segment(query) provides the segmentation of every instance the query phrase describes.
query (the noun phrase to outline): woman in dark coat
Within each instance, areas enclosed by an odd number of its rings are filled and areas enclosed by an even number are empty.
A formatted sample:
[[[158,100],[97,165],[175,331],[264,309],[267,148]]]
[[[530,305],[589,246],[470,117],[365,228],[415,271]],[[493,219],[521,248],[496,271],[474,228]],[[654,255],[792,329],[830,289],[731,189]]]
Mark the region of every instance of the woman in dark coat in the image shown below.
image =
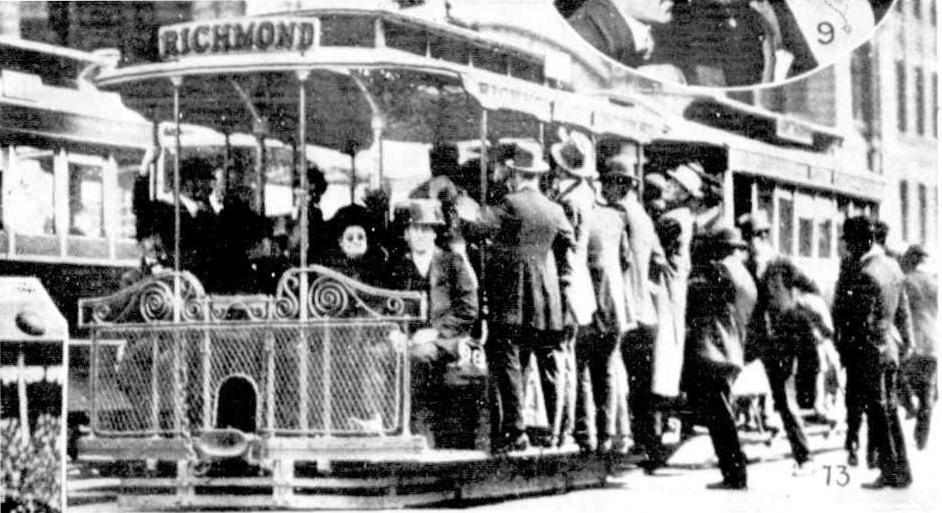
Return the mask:
[[[319,263],[339,272],[352,279],[374,286],[385,286],[384,271],[388,258],[386,250],[377,242],[380,238],[377,228],[373,225],[369,211],[360,205],[348,205],[340,209],[327,223],[328,240],[334,243],[327,247]]]

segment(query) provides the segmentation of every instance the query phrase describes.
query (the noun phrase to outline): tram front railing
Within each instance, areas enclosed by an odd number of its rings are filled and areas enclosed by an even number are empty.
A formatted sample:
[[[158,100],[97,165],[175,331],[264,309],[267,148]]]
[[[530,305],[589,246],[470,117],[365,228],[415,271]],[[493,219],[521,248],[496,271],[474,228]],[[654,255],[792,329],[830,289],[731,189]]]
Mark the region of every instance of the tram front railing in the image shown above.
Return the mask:
[[[214,430],[229,429],[272,435],[408,435],[409,401],[409,369],[403,341],[409,324],[426,316],[426,300],[423,294],[379,289],[360,284],[326,268],[315,266],[286,272],[274,296],[207,296],[191,274],[179,273],[179,293],[174,297],[174,273],[157,275],[111,296],[80,301],[80,323],[92,330],[91,393],[91,430],[95,437],[146,436],[194,436]]]

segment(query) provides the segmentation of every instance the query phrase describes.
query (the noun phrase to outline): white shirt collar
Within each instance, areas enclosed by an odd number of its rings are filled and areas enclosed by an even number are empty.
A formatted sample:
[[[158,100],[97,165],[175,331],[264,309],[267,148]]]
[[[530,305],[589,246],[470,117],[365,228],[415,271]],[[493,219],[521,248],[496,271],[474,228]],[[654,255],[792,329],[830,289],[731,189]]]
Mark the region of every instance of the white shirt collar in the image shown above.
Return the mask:
[[[630,30],[635,48],[636,52],[649,52],[653,50],[653,39],[651,33],[651,26],[643,23],[623,13],[623,16]]]
[[[411,258],[419,274],[424,278],[428,276],[429,271],[434,251],[429,250],[424,254],[411,253]]]

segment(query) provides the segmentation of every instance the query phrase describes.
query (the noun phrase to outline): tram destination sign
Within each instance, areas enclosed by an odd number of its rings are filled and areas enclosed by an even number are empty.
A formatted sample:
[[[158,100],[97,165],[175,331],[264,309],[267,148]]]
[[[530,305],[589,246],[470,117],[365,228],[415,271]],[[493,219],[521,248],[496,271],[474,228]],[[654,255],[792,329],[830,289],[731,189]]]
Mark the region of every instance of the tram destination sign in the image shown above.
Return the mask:
[[[273,17],[238,20],[217,20],[193,22],[172,25],[160,28],[158,36],[158,45],[159,55],[162,60],[171,60],[182,57],[192,56],[255,53],[276,51],[281,52],[303,52],[315,46],[319,33],[319,20],[315,18],[295,18]]]

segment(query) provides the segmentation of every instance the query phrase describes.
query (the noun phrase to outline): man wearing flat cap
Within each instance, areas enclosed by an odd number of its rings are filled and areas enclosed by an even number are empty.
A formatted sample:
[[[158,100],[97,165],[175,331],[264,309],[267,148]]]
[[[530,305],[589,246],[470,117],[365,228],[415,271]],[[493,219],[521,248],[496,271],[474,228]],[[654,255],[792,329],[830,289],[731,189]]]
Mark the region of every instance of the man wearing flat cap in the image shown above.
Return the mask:
[[[561,291],[567,287],[571,278],[570,264],[575,244],[573,228],[561,207],[546,197],[539,189],[539,178],[551,169],[544,159],[542,147],[535,141],[523,140],[516,143],[513,159],[507,161],[509,192],[495,206],[483,209],[475,219],[464,219],[467,236],[490,241],[483,283],[490,305],[490,336],[487,346],[490,372],[499,394],[498,426],[500,433],[493,441],[495,451],[524,449],[529,446],[524,423],[524,382],[522,368],[532,354],[536,354],[547,414],[550,419],[559,418],[562,404],[560,398],[563,391],[560,371],[563,361],[564,310]]]
[[[848,387],[857,386],[872,429],[871,438],[876,447],[877,459],[880,475],[877,480],[863,486],[873,489],[886,488],[906,488],[912,483],[912,477],[897,409],[896,390],[901,361],[907,358],[911,349],[913,336],[904,276],[898,264],[875,244],[873,222],[863,215],[846,220],[843,227],[843,236],[847,253],[847,265],[837,284],[833,310],[838,347],[842,348],[842,358],[852,354],[858,361],[860,377],[856,381],[848,375]]]

